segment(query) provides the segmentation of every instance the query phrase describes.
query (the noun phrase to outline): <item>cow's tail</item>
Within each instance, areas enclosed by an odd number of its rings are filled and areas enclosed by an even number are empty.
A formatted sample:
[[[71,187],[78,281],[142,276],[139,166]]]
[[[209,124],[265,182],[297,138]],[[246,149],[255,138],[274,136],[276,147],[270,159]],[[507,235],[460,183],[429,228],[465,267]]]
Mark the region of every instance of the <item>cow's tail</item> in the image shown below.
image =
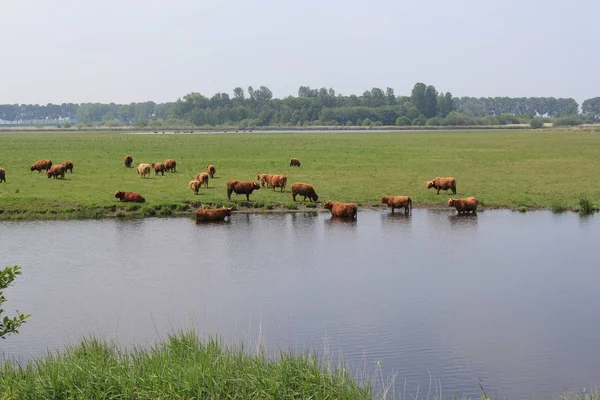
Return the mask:
[[[408,203],[409,207],[409,211],[412,211],[412,200],[409,196]]]

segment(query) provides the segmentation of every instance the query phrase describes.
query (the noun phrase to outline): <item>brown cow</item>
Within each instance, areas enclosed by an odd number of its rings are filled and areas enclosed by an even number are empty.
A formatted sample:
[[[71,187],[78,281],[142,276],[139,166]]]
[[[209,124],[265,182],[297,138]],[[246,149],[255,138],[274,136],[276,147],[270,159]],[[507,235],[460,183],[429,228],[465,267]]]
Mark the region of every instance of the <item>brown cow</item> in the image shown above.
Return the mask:
[[[0,168],[0,183],[2,182],[6,182],[6,177],[5,179],[6,172],[4,168]]]
[[[197,173],[194,179],[201,182],[201,184],[204,184],[206,188],[208,188],[209,176],[209,174],[205,172]]]
[[[227,187],[227,193],[228,199],[231,199],[231,193],[240,194],[245,194],[248,202],[249,200],[249,195],[255,190],[259,190],[260,186],[254,182],[242,182],[235,180],[228,180],[226,185]]]
[[[191,190],[192,189],[197,196],[198,193],[202,183],[200,181],[196,180],[193,180],[189,182],[189,186]]]
[[[226,208],[224,207],[220,209],[198,209],[196,212],[196,223],[206,222],[223,221],[227,217],[231,217],[231,208]]]
[[[133,162],[133,159],[131,155],[126,155],[124,158],[124,163],[127,168],[130,168]]]
[[[327,201],[327,202],[323,204],[323,208],[327,209],[331,211],[331,215],[335,217],[351,218],[353,219],[357,217],[357,205],[354,203],[347,203]]]
[[[459,214],[471,212],[475,215],[478,204],[478,197],[468,197],[466,198],[456,199],[450,198],[448,201],[448,207],[455,207]]]
[[[269,186],[267,179],[267,176],[268,178],[269,174],[257,174],[257,179],[261,184],[262,187],[265,187],[265,184],[268,188]]]
[[[137,168],[136,166],[136,171],[140,176],[140,177],[144,178],[150,174],[150,172],[151,168],[149,164],[145,163],[140,163]]]
[[[121,202],[128,202],[143,203],[145,202],[145,198],[140,194],[135,192],[130,192],[116,191],[114,197],[120,199]]]
[[[30,167],[30,171],[33,171],[37,170],[39,174],[42,170],[46,170],[46,173],[52,166],[52,161],[50,160],[39,160]]]
[[[176,161],[173,159],[168,159],[166,160],[165,160],[164,164],[167,172],[176,172]]]
[[[60,164],[52,166],[48,171],[47,174],[48,178],[54,177],[55,180],[59,177],[64,180],[65,171],[65,167],[61,164]]]
[[[272,175],[268,175],[267,178],[268,185],[272,187],[272,188],[274,192],[276,187],[280,187],[281,188],[280,192],[284,192],[287,184],[287,177],[284,175],[280,175],[274,174]]]
[[[73,172],[73,164],[71,160],[68,160],[61,164],[63,165],[65,169],[65,173],[66,173],[68,169],[72,174]]]
[[[410,212],[412,208],[412,201],[411,197],[407,196],[382,196],[380,200],[380,204],[386,204],[392,208],[392,214],[395,208],[404,208],[406,213]]]
[[[151,165],[152,167],[155,171],[155,177],[160,172],[163,177],[165,172],[166,168],[164,163],[152,163]]]
[[[452,194],[456,194],[456,179],[453,177],[440,178],[438,177],[433,180],[426,183],[426,188],[428,189],[433,188],[437,190],[437,194],[439,195],[440,190],[452,190]]]
[[[295,166],[300,167],[300,161],[296,158],[291,158],[290,161],[289,166],[292,167],[290,166]]]
[[[308,184],[304,183],[297,182],[292,184],[292,195],[293,201],[296,201],[296,196],[298,195],[303,196],[305,202],[307,197],[314,202],[318,201],[318,196],[312,186]]]
[[[215,178],[214,177],[215,172],[216,174],[216,169],[214,165],[207,165],[206,168],[209,174],[211,179]]]

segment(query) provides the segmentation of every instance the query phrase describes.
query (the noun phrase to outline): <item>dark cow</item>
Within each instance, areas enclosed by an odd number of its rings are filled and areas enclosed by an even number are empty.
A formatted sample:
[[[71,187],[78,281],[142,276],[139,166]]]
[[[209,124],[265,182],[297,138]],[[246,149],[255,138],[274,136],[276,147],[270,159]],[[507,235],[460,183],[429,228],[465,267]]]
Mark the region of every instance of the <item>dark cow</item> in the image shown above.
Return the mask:
[[[135,192],[130,192],[116,191],[114,197],[119,199],[122,202],[128,202],[143,203],[145,202],[145,198],[140,194]]]
[[[296,196],[298,195],[303,196],[305,202],[307,197],[314,202],[318,201],[318,196],[312,186],[305,183],[297,182],[292,184],[292,195],[293,201],[296,201]]]
[[[291,158],[290,161],[289,166],[292,167],[290,166],[295,166],[300,167],[300,161],[296,158]]]
[[[132,156],[130,155],[126,155],[124,158],[124,163],[127,168],[130,168],[132,166],[133,160]]]
[[[228,180],[226,185],[227,187],[227,193],[228,199],[231,199],[231,194],[234,193],[237,195],[240,194],[245,194],[248,202],[249,200],[249,195],[255,190],[259,190],[260,186],[254,182],[242,182],[235,180]]]
[[[207,164],[206,169],[212,180],[214,177],[215,172],[216,174],[216,169],[214,165],[208,165]]]

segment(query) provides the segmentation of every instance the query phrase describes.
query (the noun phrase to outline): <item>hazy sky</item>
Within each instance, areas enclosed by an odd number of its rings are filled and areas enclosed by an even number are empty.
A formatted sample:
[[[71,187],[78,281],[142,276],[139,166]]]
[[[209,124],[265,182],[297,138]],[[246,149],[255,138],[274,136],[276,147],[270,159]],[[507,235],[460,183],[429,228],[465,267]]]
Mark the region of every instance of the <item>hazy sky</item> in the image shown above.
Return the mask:
[[[268,86],[277,98],[296,94],[299,86],[330,87],[343,94],[359,94],[374,87],[393,87],[398,95],[408,95],[416,81],[432,84],[440,91],[450,91],[455,96],[541,96],[572,97],[579,101],[600,95],[600,1],[596,0],[378,0],[304,0],[300,1],[272,0],[245,1],[125,0],[0,0],[0,104],[13,103],[111,102],[124,103],[152,100],[158,102],[173,101],[192,91],[211,96],[218,91],[232,94],[233,87]]]

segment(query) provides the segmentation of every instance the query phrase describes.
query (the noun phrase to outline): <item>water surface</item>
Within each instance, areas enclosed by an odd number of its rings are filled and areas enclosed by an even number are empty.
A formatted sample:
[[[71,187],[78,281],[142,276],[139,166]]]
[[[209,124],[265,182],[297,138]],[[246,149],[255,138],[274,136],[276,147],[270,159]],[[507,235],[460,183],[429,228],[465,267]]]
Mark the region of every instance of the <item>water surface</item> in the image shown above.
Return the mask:
[[[479,397],[479,378],[489,394],[501,398],[551,398],[567,392],[578,393],[600,384],[600,297],[597,293],[600,271],[594,250],[600,236],[600,218],[583,219],[574,214],[555,215],[544,211],[521,214],[508,211],[485,211],[474,217],[458,217],[444,210],[414,210],[411,216],[380,211],[360,211],[357,222],[335,221],[324,213],[268,214],[234,214],[229,223],[200,225],[187,218],[133,220],[0,222],[0,260],[2,265],[21,265],[24,273],[6,293],[9,300],[3,308],[9,311],[17,309],[32,315],[19,334],[0,343],[5,358],[27,360],[58,350],[90,333],[127,345],[146,345],[182,329],[194,328],[202,335],[218,335],[231,343],[245,342],[252,345],[262,340],[270,350],[316,350],[338,356],[361,371],[372,371],[379,361],[385,377],[395,373],[399,393],[426,395],[431,377],[442,387],[444,399],[459,395]]]

